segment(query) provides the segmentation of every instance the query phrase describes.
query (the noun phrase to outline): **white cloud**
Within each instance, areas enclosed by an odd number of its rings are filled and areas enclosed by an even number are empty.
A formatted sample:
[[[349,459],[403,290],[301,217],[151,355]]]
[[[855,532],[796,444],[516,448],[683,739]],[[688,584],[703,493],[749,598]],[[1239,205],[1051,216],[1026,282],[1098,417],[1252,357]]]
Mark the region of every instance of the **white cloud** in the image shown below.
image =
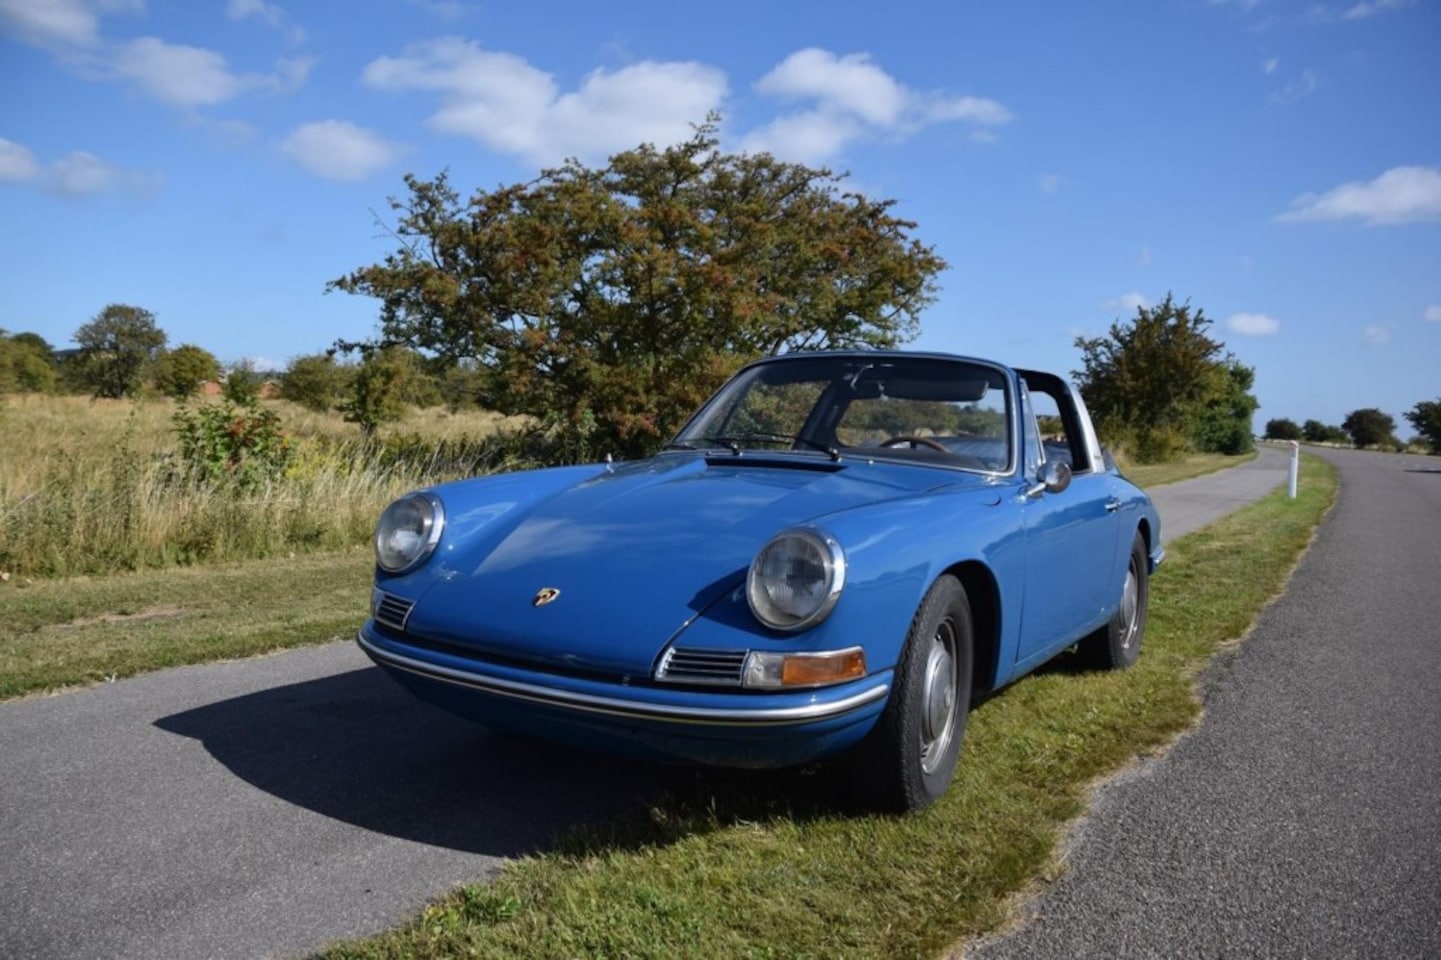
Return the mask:
[[[49,49],[90,47],[100,41],[100,15],[113,12],[138,12],[144,10],[144,0],[0,0],[0,31],[26,43]]]
[[[79,0],[49,0],[43,3],[32,0],[0,0],[0,25],[7,34],[24,42],[42,46],[85,46],[98,41],[99,23],[93,5]]]
[[[287,14],[278,4],[266,2],[266,0],[228,0],[226,11],[227,17],[232,20],[239,21],[251,18],[257,18],[286,36],[291,42],[300,43],[305,40],[305,33],[303,29],[291,23]]]
[[[1138,292],[1128,292],[1106,302],[1103,306],[1110,311],[1120,311],[1131,313],[1149,306],[1148,299],[1142,294]]]
[[[1139,266],[1144,267],[1150,267],[1152,263],[1152,253],[1149,245],[1145,245],[1141,249],[1138,259]]]
[[[995,140],[994,128],[1015,119],[1009,110],[997,101],[975,96],[920,92],[907,87],[872,62],[866,53],[840,55],[818,48],[805,48],[790,55],[755,84],[756,92],[785,100],[812,101],[812,105],[781,116],[744,138],[743,149],[772,152],[789,158],[817,161],[836,155],[849,142],[868,135],[907,135],[927,125],[955,122],[972,124],[973,138],[985,142]]]
[[[1441,218],[1441,169],[1416,166],[1404,166],[1390,169],[1368,183],[1350,181],[1321,194],[1305,194],[1293,201],[1290,209],[1275,218],[1281,221],[1312,221],[1358,219],[1372,225],[1400,223]]]
[[[720,107],[728,89],[723,72],[696,62],[643,61],[612,71],[597,69],[586,76],[577,90],[561,94],[553,76],[510,54],[483,50],[474,42],[452,37],[410,46],[401,57],[380,57],[366,66],[361,79],[367,86],[380,90],[436,92],[441,102],[429,123],[440,131],[470,137],[492,150],[519,155],[542,164],[556,163],[568,156],[594,160],[645,141],[663,147],[689,138],[693,124]]]
[[[396,161],[405,151],[404,146],[387,140],[374,131],[339,119],[304,124],[298,127],[279,145],[279,149],[313,174],[326,179],[350,182],[362,181]]]
[[[74,198],[106,192],[117,192],[140,196],[152,195],[164,187],[164,178],[162,174],[118,167],[86,151],[76,151],[51,163],[44,182],[47,190],[60,195]]]
[[[958,121],[969,122],[982,127],[992,127],[1006,124],[1014,120],[1014,115],[1000,103],[990,99],[971,96],[946,97],[933,95],[925,100],[921,110],[922,117],[928,122],[943,122]]]
[[[75,151],[46,165],[41,163],[26,146],[0,138],[0,180],[33,185],[57,195],[74,198],[112,191],[142,195],[152,193],[163,187],[163,178],[158,174],[118,167],[87,151]]]
[[[25,146],[0,137],[0,181],[15,181],[22,182],[31,180],[39,175],[41,168],[33,153]]]
[[[1390,337],[1389,330],[1383,326],[1373,325],[1367,325],[1363,331],[1363,337],[1367,344],[1373,346],[1382,346],[1389,343]]]
[[[1287,104],[1294,103],[1316,92],[1320,86],[1320,77],[1318,72],[1312,69],[1305,69],[1298,75],[1289,80],[1284,86],[1272,93],[1271,97],[1272,101],[1281,104]]]
[[[1275,73],[1280,66],[1280,57],[1270,57],[1262,62],[1261,68],[1263,73],[1267,75],[1271,75]]]
[[[1269,336],[1277,334],[1280,329],[1280,322],[1266,314],[1254,313],[1235,313],[1228,319],[1227,325],[1230,330],[1236,333],[1247,336]]]
[[[861,53],[839,57],[815,47],[794,52],[754,85],[760,94],[785,98],[818,100],[824,107],[855,115],[865,122],[881,126],[891,126],[898,123],[909,99],[909,92],[885,72],[869,62],[869,55]]]
[[[818,165],[839,153],[847,143],[864,134],[864,126],[852,117],[816,110],[786,114],[747,134],[740,146],[747,152],[767,152],[798,162]]]
[[[1040,191],[1047,194],[1055,194],[1061,187],[1063,182],[1061,177],[1057,174],[1053,173],[1043,173],[1038,177],[1037,186]]]
[[[1441,322],[1441,305],[1429,305],[1425,310],[1423,315],[1425,320],[1431,322]]]
[[[114,167],[87,151],[77,151],[54,162],[51,167],[51,183],[54,191],[67,196],[80,196],[102,192],[115,183],[117,172]]]
[[[1368,2],[1357,3],[1343,12],[1340,17],[1345,20],[1357,20],[1366,19],[1372,16],[1386,12],[1394,12],[1413,5],[1414,0],[1368,0]]]
[[[231,100],[245,92],[260,89],[276,92],[289,92],[304,84],[314,60],[307,58],[281,59],[272,74],[237,74],[230,69],[224,56],[213,50],[185,45],[168,43],[155,37],[139,37],[118,46],[111,61],[111,68],[116,76],[129,81],[157,100],[178,107],[195,107],[210,106]]]

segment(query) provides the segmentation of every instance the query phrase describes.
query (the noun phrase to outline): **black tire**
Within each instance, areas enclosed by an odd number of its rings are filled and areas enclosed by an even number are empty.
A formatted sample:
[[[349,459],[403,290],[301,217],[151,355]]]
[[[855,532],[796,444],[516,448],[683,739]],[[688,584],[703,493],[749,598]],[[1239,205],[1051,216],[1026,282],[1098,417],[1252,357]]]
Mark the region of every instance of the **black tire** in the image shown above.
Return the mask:
[[[1147,619],[1149,562],[1144,538],[1138,530],[1133,541],[1120,605],[1108,624],[1083,639],[1078,646],[1078,653],[1086,666],[1096,669],[1115,670],[1128,668],[1138,660]]]
[[[893,690],[878,724],[849,757],[849,767],[857,794],[870,806],[889,812],[903,813],[924,809],[943,795],[954,776],[968,715],[972,689],[973,637],[970,607],[964,588],[953,576],[943,575],[931,586],[914,617],[896,670]]]

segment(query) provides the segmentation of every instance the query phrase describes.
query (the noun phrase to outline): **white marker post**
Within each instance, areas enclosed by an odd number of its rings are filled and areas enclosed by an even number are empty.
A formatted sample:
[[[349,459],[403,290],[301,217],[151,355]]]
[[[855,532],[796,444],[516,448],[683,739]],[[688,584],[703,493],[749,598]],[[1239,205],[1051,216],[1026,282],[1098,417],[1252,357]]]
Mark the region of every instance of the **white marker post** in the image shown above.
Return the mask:
[[[1299,468],[1299,441],[1290,440],[1291,452],[1289,463],[1288,493],[1289,499],[1295,499],[1297,495]]]

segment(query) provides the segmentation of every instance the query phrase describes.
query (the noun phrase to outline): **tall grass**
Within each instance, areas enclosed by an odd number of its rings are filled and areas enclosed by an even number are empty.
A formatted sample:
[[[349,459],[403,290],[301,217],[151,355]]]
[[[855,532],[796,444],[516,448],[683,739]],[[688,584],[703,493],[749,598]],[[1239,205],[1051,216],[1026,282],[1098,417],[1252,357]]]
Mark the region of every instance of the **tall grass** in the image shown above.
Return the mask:
[[[368,439],[337,416],[318,415],[283,401],[267,404],[278,413],[294,452],[284,473],[263,484],[195,483],[177,461],[178,442],[171,421],[177,406],[168,401],[124,402],[21,394],[0,401],[0,571],[23,576],[62,577],[195,562],[255,558],[344,547],[365,541],[382,506],[407,489],[510,466],[522,458],[517,422],[487,412],[448,415],[427,410]]]

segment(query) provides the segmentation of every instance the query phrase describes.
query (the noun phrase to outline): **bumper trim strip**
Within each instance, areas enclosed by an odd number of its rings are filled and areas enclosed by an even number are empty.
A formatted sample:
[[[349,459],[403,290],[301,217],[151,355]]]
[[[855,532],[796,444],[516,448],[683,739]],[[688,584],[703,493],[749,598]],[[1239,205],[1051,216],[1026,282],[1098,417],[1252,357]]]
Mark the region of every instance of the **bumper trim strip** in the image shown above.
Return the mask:
[[[624,718],[690,724],[725,726],[781,726],[796,725],[840,717],[887,696],[890,690],[889,683],[884,682],[838,701],[792,707],[755,709],[690,707],[647,703],[569,691],[506,679],[490,677],[422,661],[384,649],[367,639],[362,631],[356,635],[358,644],[374,661],[425,677],[525,701]]]

